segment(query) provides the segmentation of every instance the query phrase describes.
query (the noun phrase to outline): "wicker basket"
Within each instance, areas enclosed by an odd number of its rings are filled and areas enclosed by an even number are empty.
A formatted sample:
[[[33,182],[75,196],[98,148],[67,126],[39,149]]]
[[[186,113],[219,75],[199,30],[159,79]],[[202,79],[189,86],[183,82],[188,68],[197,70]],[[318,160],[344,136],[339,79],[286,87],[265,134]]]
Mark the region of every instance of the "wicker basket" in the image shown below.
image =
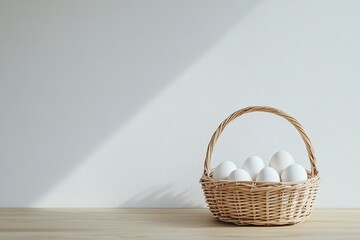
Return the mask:
[[[208,206],[214,217],[225,222],[231,222],[240,225],[286,225],[298,223],[303,221],[311,214],[315,198],[319,187],[320,181],[315,159],[313,147],[309,138],[301,125],[294,118],[275,108],[259,106],[251,106],[237,111],[232,114],[222,122],[214,133],[208,145],[204,167],[204,172],[200,180]],[[311,171],[308,171],[308,179],[300,183],[267,183],[234,181],[224,180],[216,180],[212,178],[212,172],[210,169],[212,152],[215,144],[226,125],[236,118],[246,113],[251,112],[269,112],[281,116],[290,122],[299,132],[305,144],[308,154],[311,166]]]

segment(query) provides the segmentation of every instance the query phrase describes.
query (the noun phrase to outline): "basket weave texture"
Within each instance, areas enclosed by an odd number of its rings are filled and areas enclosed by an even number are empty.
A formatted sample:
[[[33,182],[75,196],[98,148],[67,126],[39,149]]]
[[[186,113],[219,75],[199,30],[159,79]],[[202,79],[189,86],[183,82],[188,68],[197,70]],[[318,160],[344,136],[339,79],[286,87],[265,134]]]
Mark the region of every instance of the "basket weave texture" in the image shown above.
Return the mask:
[[[319,174],[317,169],[313,146],[308,136],[303,128],[296,119],[276,108],[260,106],[250,106],[237,111],[232,114],[222,122],[214,133],[208,145],[204,167],[204,172],[200,180],[204,193],[207,204],[214,217],[222,221],[234,223],[238,225],[286,225],[298,223],[303,221],[311,214],[314,201],[316,197],[320,182]],[[240,116],[251,112],[266,112],[278,115],[286,119],[297,129],[305,144],[310,162],[311,171],[308,171],[308,180],[298,183],[292,183],[250,182],[223,180],[216,180],[212,178],[211,163],[211,158],[214,147],[220,135],[228,123]]]

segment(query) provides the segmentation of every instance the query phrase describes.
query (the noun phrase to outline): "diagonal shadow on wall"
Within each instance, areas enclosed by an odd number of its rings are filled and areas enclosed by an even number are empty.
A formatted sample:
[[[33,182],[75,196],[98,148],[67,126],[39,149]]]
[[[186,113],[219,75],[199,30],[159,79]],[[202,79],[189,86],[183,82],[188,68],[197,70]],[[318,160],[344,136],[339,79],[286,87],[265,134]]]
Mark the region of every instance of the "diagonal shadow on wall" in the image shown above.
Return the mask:
[[[150,189],[135,196],[133,196],[119,206],[120,207],[127,207],[131,206],[133,208],[152,208],[161,206],[163,208],[175,208],[173,207],[182,208],[199,208],[204,206],[195,203],[192,198],[191,193],[189,189],[179,192],[175,192],[172,185],[166,185],[164,186]]]
[[[94,149],[116,129],[123,124],[145,104],[218,41],[256,5],[259,1],[124,1],[30,2],[0,2],[0,29],[2,33],[0,48],[0,175],[0,207],[26,207],[49,190],[84,159],[86,155]],[[162,201],[167,202],[165,194]]]

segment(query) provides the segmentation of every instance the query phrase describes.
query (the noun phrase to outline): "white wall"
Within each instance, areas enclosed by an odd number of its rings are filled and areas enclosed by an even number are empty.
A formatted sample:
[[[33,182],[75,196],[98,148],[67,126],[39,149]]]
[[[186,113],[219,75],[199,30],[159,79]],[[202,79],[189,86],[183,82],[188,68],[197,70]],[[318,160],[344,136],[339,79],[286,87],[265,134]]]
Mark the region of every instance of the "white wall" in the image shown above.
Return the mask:
[[[320,207],[360,207],[360,130],[360,52],[360,1],[203,1],[0,1],[0,207],[192,207],[205,206],[199,182],[203,169],[203,162],[208,141],[219,123],[233,111],[249,105],[270,105],[284,110],[299,119],[314,142],[322,183],[316,205]],[[229,126],[221,137],[215,150],[213,166],[224,160],[232,160],[240,164],[248,156],[258,154],[267,161],[276,150],[288,149],[298,161],[308,167],[306,151],[299,135],[287,122],[278,117],[263,113],[244,116]]]

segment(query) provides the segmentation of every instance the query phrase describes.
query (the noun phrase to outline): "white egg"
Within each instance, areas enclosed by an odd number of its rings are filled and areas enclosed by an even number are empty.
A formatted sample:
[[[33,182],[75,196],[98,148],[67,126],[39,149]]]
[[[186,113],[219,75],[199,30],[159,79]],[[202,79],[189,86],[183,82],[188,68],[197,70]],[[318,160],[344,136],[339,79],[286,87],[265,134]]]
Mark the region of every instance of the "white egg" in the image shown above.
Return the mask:
[[[237,167],[233,162],[229,161],[225,161],[221,163],[214,169],[213,176],[213,178],[218,180],[222,180],[227,179],[230,174],[236,169],[237,169]]]
[[[246,170],[240,169],[236,169],[229,175],[228,180],[243,181],[252,181],[252,179],[248,172],[244,171]]]
[[[299,165],[301,164],[293,164],[284,169],[284,170],[282,173],[281,178],[282,182],[298,182],[302,181],[307,180],[307,173],[303,166]]]
[[[280,178],[278,173],[274,168],[270,167],[265,167],[259,172],[256,178],[256,181],[259,182],[280,182]]]
[[[265,167],[264,161],[259,157],[255,156],[253,156],[246,159],[246,160],[242,166],[242,170],[243,169],[248,172],[253,180],[254,180],[256,179],[256,175]]]
[[[281,175],[284,169],[290,165],[295,163],[295,162],[292,156],[289,152],[285,151],[277,151],[272,157],[269,163],[269,166],[273,168],[277,171],[279,175]]]

